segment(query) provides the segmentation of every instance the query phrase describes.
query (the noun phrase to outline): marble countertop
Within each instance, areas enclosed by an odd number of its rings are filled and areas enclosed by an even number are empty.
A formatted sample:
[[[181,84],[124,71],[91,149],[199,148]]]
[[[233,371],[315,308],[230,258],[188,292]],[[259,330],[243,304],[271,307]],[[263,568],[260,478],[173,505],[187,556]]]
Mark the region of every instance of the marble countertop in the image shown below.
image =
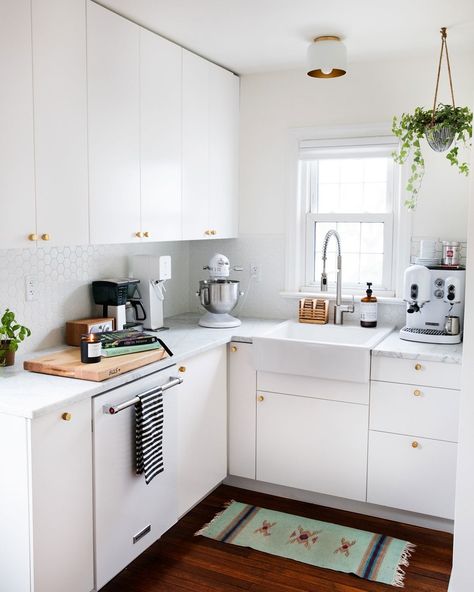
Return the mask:
[[[186,314],[170,318],[165,321],[170,330],[158,333],[173,353],[173,357],[140,368],[102,382],[95,382],[35,373],[23,370],[23,359],[33,359],[54,350],[30,353],[23,358],[19,356],[14,367],[0,368],[0,413],[32,418],[45,414],[51,411],[62,409],[65,404],[70,404],[102,393],[138,379],[207,350],[228,343],[232,340],[251,343],[253,336],[262,335],[282,322],[277,320],[242,319],[242,326],[229,329],[214,329],[199,327],[197,323],[200,315]],[[55,349],[61,350],[64,346]]]
[[[376,346],[372,351],[372,356],[383,356],[396,358],[444,362],[442,363],[462,364],[462,344],[431,344],[408,341],[400,339],[398,330],[395,330]]]
[[[185,359],[215,347],[226,344],[233,340],[251,343],[253,337],[262,336],[282,322],[282,320],[243,319],[240,327],[228,329],[214,329],[199,327],[197,323],[199,315],[189,313],[165,320],[169,330],[158,333],[173,352],[173,357],[154,363],[102,382],[96,382],[39,374],[23,370],[23,359],[19,356],[14,367],[0,369],[0,413],[32,418],[57,410],[63,409],[65,404],[70,404],[100,394],[168,367],[172,364],[178,364]],[[435,345],[404,341],[399,338],[398,331],[394,331],[372,350],[373,355],[402,358],[430,360],[460,364],[462,357],[462,345]],[[34,358],[52,351],[29,353],[25,358]],[[60,347],[55,350],[65,349]]]

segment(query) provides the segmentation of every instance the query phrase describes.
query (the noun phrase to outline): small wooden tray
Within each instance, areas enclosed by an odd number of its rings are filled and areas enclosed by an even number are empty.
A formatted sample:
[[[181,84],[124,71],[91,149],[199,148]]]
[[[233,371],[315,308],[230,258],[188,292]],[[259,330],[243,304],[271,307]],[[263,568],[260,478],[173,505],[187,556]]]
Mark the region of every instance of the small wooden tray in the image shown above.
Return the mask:
[[[141,352],[103,359],[99,363],[85,364],[80,361],[80,349],[71,347],[67,349],[34,359],[25,361],[24,366],[25,370],[52,375],[100,382],[162,359],[168,357],[168,353],[163,349]]]
[[[299,302],[299,322],[304,323],[321,324],[325,324],[328,322],[329,310],[329,300],[321,299],[302,298]]]

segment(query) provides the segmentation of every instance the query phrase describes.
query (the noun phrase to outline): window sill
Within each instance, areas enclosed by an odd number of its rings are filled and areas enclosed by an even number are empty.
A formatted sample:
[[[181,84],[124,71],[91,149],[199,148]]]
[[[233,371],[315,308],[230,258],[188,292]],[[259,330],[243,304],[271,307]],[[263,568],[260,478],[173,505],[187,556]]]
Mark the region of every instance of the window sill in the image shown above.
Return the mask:
[[[312,298],[322,298],[334,300],[336,296],[335,292],[327,291],[329,292],[307,291],[283,291],[278,294],[284,298],[289,299]],[[383,304],[394,304],[401,305],[405,303],[403,299],[392,296],[382,296],[376,295],[377,301]],[[342,300],[350,300],[354,297],[355,301],[356,299],[365,296],[365,292],[361,292],[357,293],[356,292],[348,294],[342,294]]]

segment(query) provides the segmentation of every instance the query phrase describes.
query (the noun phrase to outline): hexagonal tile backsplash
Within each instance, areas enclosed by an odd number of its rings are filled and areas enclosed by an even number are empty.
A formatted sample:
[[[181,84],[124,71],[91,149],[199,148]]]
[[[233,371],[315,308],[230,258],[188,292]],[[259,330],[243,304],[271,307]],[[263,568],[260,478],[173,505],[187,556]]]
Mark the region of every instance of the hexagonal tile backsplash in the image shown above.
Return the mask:
[[[7,307],[15,311],[18,321],[32,329],[32,335],[21,347],[19,354],[64,343],[64,328],[67,320],[84,318],[95,314],[89,285],[93,280],[108,277],[119,277],[128,275],[128,256],[139,253],[162,255],[172,255],[172,279],[167,282],[167,293],[165,301],[165,314],[169,316],[187,311],[189,300],[189,248],[187,242],[174,242],[145,245],[111,245],[48,247],[5,250],[0,250],[0,314]],[[25,279],[28,275],[35,277],[37,288],[37,300],[27,302],[25,296]]]

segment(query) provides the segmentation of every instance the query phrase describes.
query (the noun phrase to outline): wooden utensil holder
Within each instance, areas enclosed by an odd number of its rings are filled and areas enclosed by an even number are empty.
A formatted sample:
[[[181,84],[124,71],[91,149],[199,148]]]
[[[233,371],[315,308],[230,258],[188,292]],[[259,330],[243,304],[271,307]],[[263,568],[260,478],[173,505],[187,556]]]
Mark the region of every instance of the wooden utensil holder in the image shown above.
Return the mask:
[[[329,300],[312,298],[302,298],[299,302],[299,322],[304,323],[321,324],[325,324],[328,322],[329,310]]]

